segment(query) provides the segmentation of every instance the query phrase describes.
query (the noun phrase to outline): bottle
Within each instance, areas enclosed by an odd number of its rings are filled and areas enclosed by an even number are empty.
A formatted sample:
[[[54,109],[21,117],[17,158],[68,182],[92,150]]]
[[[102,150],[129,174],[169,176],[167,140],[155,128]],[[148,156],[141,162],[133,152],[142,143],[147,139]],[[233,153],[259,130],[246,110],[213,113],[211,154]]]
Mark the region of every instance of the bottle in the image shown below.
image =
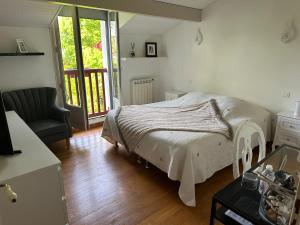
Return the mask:
[[[273,170],[273,166],[271,165],[266,165],[266,167],[265,169],[262,173],[263,175],[271,181],[274,181],[275,179],[275,174]],[[259,193],[262,194],[266,194],[264,193],[268,190],[269,184],[268,186],[268,182],[261,180],[260,182],[259,189]]]

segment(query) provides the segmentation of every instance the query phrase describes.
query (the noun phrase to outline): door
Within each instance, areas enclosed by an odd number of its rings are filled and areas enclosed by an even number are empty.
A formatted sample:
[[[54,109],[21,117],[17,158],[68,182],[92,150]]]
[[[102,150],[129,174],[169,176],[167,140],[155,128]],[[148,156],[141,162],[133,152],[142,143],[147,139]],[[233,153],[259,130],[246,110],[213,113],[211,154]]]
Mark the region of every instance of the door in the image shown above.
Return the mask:
[[[107,11],[91,9],[70,7],[65,6],[58,16],[57,25],[57,36],[60,43],[60,60],[61,64],[60,69],[62,77],[62,85],[64,96],[64,101],[65,107],[71,111],[71,122],[74,127],[81,129],[87,129],[91,118],[93,118],[105,115],[112,108],[110,80],[111,80],[111,60],[110,50],[108,38],[109,38],[108,13]]]
[[[82,54],[84,78],[85,82],[86,99],[88,116],[90,118],[106,115],[111,106],[110,99],[109,76],[109,61],[107,35],[107,12],[100,10],[82,8],[78,8],[78,13],[80,33],[80,43]]]
[[[119,48],[120,50],[119,35],[119,26],[118,13],[113,11],[108,13],[108,29],[109,31],[108,36],[110,49],[109,53],[111,62],[110,63],[110,74],[111,74],[110,78],[111,96],[111,103],[114,109],[118,107],[122,104],[121,95],[121,80],[120,53]]]
[[[85,81],[83,71],[82,54],[82,50],[80,44],[80,32],[78,16],[78,10],[74,7],[63,7],[56,21],[56,37],[57,45],[59,49],[58,51],[59,65],[61,73],[61,87],[63,91],[63,95],[64,107],[70,110],[71,114],[70,118],[72,126],[79,129],[84,130],[88,129],[88,122],[86,102]]]

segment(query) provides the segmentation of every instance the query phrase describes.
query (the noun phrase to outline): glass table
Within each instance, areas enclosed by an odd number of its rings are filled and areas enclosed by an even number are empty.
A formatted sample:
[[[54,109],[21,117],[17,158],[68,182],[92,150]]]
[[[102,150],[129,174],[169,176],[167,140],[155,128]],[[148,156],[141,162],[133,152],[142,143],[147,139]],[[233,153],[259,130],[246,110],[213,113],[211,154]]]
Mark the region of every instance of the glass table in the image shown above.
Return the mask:
[[[259,208],[261,199],[261,194],[256,190],[254,191],[248,190],[242,187],[242,176],[241,176],[235,180],[218,192],[213,196],[211,210],[210,225],[214,224],[216,220],[224,224],[236,225],[241,224],[227,215],[228,210],[245,219],[249,222],[256,225],[268,225],[272,224],[263,219],[259,212]],[[249,170],[248,172],[259,174],[266,165],[272,165],[274,172],[281,170],[283,170],[293,175],[297,187],[299,187],[299,180],[298,171],[300,171],[300,149],[299,149],[285,145],[283,145],[270,154],[263,160]],[[293,192],[296,205],[299,203],[298,188]],[[288,224],[293,224],[292,222]]]

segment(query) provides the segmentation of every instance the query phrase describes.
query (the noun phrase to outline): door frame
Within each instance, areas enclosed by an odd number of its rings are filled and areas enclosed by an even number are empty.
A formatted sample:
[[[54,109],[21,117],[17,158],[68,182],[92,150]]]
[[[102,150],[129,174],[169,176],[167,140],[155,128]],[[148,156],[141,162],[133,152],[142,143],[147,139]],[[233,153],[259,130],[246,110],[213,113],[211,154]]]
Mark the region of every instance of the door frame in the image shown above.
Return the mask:
[[[81,44],[80,29],[79,19],[78,14],[78,7],[68,7],[71,11],[71,16],[73,23],[73,29],[74,41],[76,60],[77,70],[79,71],[80,101],[80,106],[74,106],[67,103],[66,94],[66,88],[64,78],[64,69],[62,53],[61,44],[60,34],[58,20],[58,16],[54,23],[55,34],[56,38],[56,44],[59,70],[60,82],[60,86],[62,93],[64,107],[68,109],[72,112],[77,111],[82,119],[78,124],[71,119],[71,125],[75,127],[83,130],[87,130],[89,126],[88,121],[87,104],[85,87],[84,70],[83,65]]]
[[[112,109],[114,107],[113,100],[113,87],[112,74],[113,72],[112,67],[113,69],[112,62],[112,58],[111,43],[110,20],[110,18],[109,11],[106,11],[107,16],[106,31],[107,46],[108,44],[109,48],[107,48],[108,66],[109,81],[110,95],[110,105]]]
[[[80,24],[80,20],[79,16],[78,7],[75,7],[75,19],[73,24],[74,28],[74,34],[75,40],[74,38],[75,44],[76,58],[78,59],[77,63],[77,67],[79,71],[79,79],[81,86],[80,94],[81,100],[81,105],[83,109],[84,125],[86,131],[89,127],[87,103],[86,89],[84,73],[83,55],[82,50],[81,35]]]
[[[108,51],[109,65],[109,71],[110,77],[109,81],[110,87],[110,99],[112,108],[114,108],[115,107],[114,102],[114,95],[113,75],[114,71],[113,70],[113,59],[111,37],[111,29],[110,25],[111,17],[110,13],[115,13],[116,17],[115,19],[116,25],[117,46],[118,52],[118,62],[119,86],[119,91],[118,89],[119,95],[119,101],[120,105],[122,105],[121,88],[121,61],[120,50],[119,21],[119,13],[116,11],[107,11],[107,37],[109,49]]]
[[[56,43],[56,49],[60,80],[60,87],[62,95],[64,107],[71,111],[71,122],[74,127],[85,130],[89,129],[89,119],[88,115],[87,92],[85,83],[84,70],[84,66],[82,45],[80,23],[80,18],[81,8],[73,6],[67,6],[63,7],[54,22],[55,39]],[[80,102],[80,106],[71,105],[67,103],[66,94],[66,89],[64,68],[61,44],[60,33],[59,29],[58,16],[64,16],[72,18],[73,26],[73,31],[74,41],[76,60],[76,64],[79,75]],[[120,51],[119,28],[118,13],[111,11],[99,10],[99,13],[102,13],[103,20],[105,20],[106,38],[107,52],[106,50],[107,60],[107,67],[108,72],[110,104],[111,108],[115,107],[114,106],[114,98],[113,72],[114,74],[113,67],[111,33],[110,13],[115,13],[116,30],[116,34],[118,54],[118,72],[119,80],[118,78],[119,86],[118,84],[119,90],[119,100],[121,104],[121,68]],[[82,9],[85,10],[93,10],[98,11],[95,9]],[[91,15],[95,12],[91,11]],[[74,118],[72,121],[72,113]],[[75,123],[77,119],[79,122]],[[79,118],[83,118],[79,120]]]

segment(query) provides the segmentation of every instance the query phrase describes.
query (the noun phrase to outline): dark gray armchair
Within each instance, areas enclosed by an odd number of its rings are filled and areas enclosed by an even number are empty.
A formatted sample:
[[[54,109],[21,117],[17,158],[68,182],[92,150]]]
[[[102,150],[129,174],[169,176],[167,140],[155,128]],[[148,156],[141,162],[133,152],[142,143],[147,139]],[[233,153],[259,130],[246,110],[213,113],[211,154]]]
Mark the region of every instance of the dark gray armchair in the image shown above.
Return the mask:
[[[35,88],[11,91],[3,93],[3,98],[5,107],[7,111],[15,111],[28,125],[46,145],[63,139],[67,139],[67,144],[69,143],[69,139],[72,135],[72,129],[70,123],[70,112],[64,108],[60,108],[55,105],[56,93],[56,89],[48,87],[44,87],[40,88]]]

